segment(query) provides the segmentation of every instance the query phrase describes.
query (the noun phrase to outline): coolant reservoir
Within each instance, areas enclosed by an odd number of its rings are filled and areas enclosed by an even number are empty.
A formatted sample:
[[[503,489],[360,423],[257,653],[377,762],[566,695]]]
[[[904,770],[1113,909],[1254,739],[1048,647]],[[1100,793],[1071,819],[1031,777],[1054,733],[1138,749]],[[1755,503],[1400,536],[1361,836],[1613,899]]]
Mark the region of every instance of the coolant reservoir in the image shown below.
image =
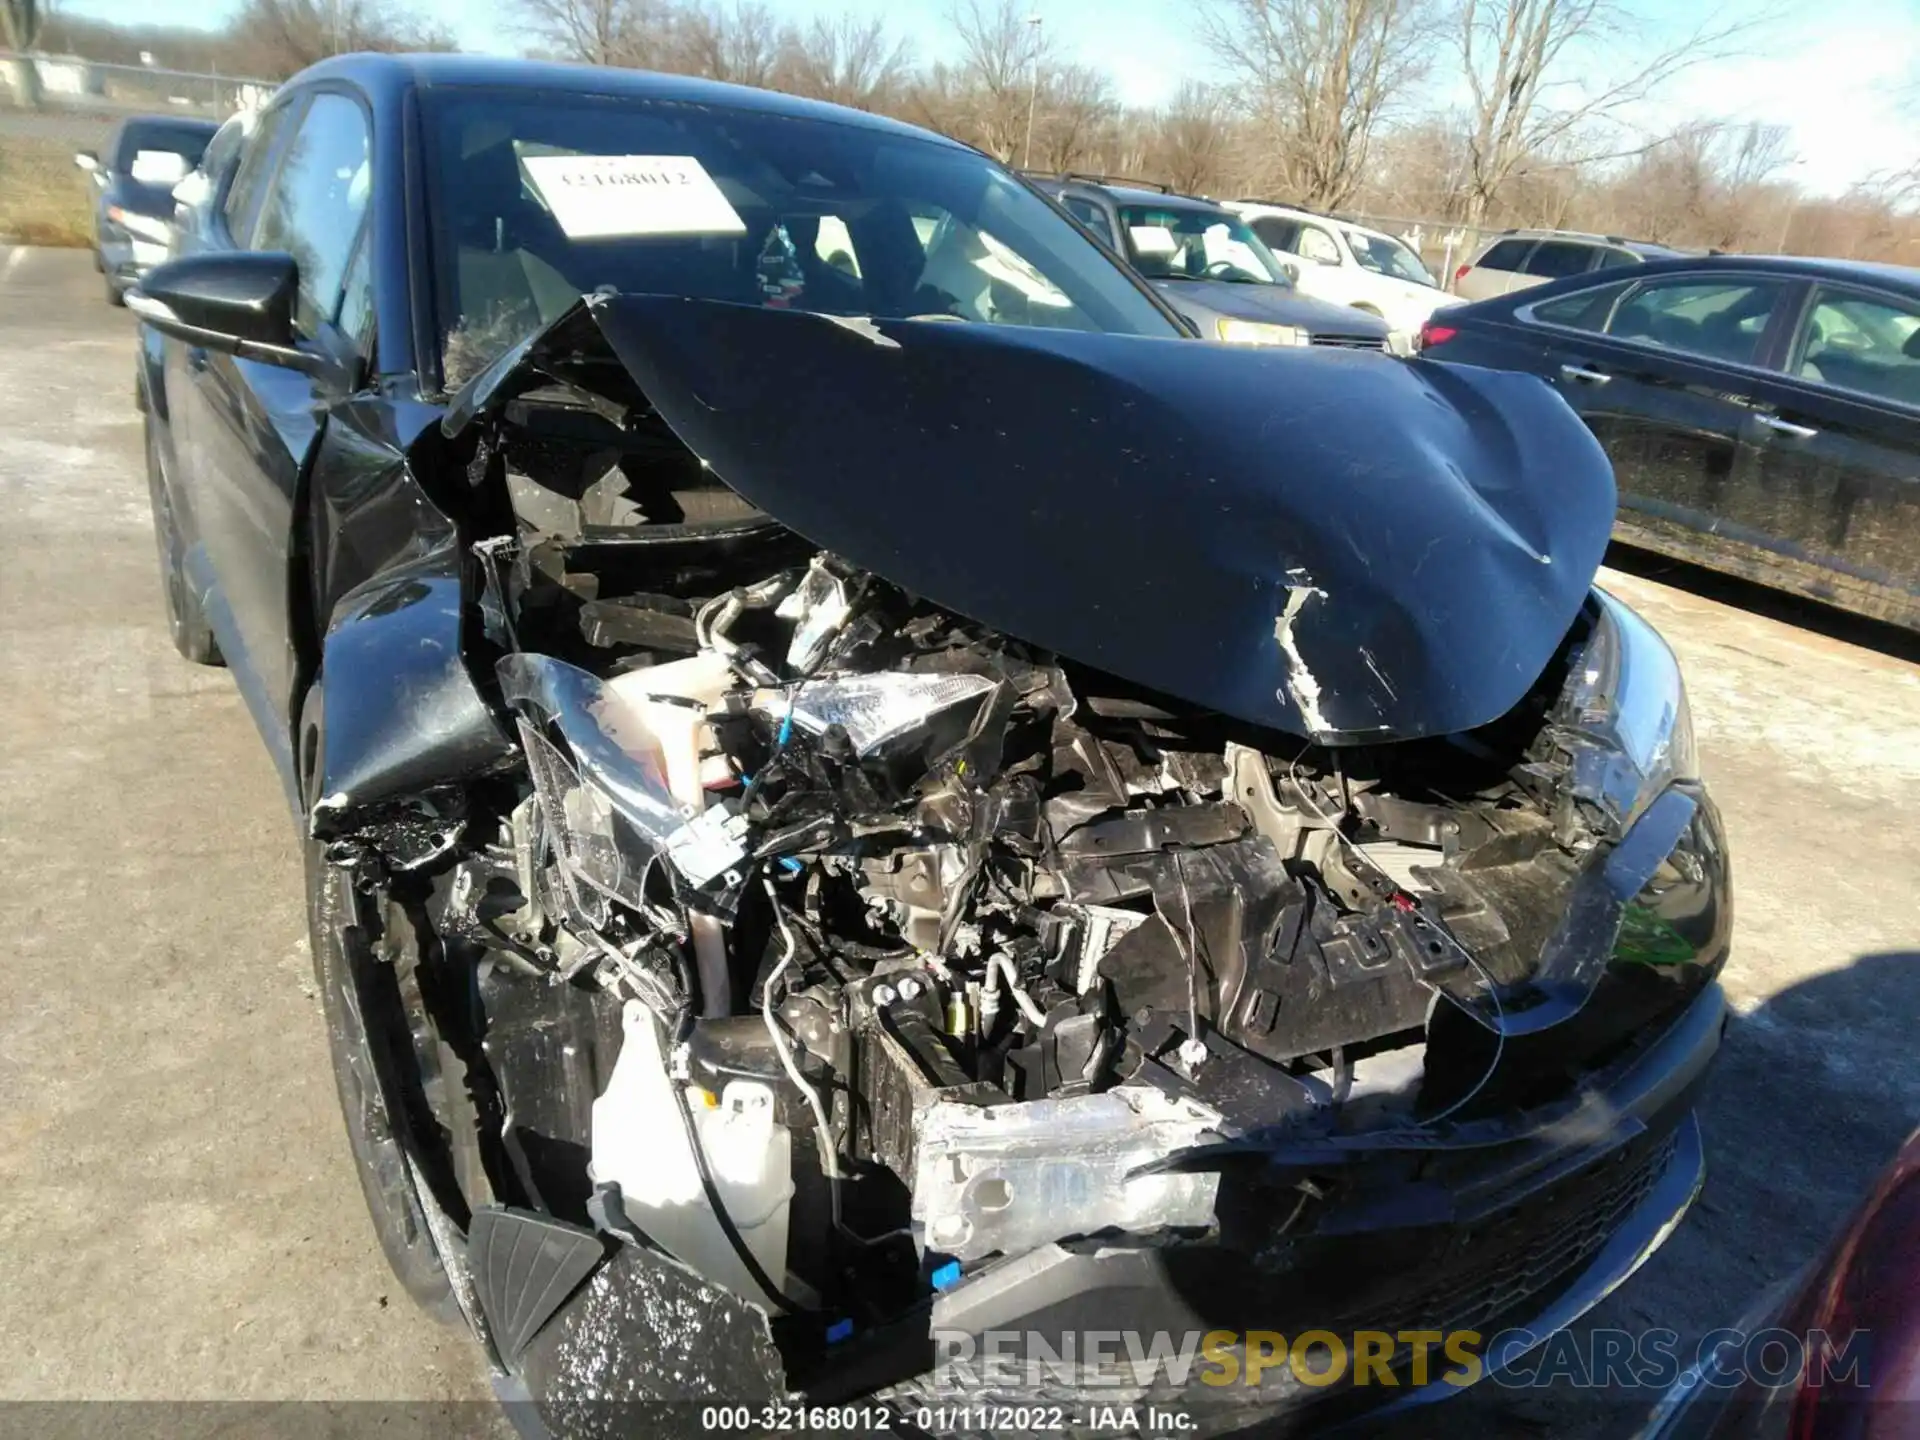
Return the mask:
[[[623,1010],[624,1043],[605,1092],[593,1103],[590,1175],[596,1182],[620,1185],[629,1219],[658,1245],[708,1279],[765,1308],[769,1299],[735,1251],[709,1205],[676,1103],[655,1020],[642,1004],[630,1000]],[[730,1080],[717,1100],[695,1087],[687,1087],[689,1110],[719,1196],[747,1248],[775,1285],[785,1288],[790,1202],[794,1188],[791,1177],[791,1131],[776,1119],[773,1089],[754,1080]]]
[[[628,754],[656,756],[661,762],[672,797],[690,817],[706,808],[705,781],[731,776],[725,756],[703,763],[702,756],[711,736],[705,714],[717,706],[733,675],[724,656],[708,650],[687,658],[625,673],[604,682],[604,703],[594,719]],[[710,996],[727,994],[725,937],[722,922],[712,915],[695,913],[689,923],[702,981]],[[711,1001],[708,1014],[724,1013],[724,998]]]
[[[686,658],[617,675],[604,683],[605,704],[596,719],[618,745],[636,755],[652,751],[662,759],[669,786],[677,802],[698,810],[706,806],[701,756],[711,735],[705,714],[718,705],[733,676],[724,655],[709,651]]]

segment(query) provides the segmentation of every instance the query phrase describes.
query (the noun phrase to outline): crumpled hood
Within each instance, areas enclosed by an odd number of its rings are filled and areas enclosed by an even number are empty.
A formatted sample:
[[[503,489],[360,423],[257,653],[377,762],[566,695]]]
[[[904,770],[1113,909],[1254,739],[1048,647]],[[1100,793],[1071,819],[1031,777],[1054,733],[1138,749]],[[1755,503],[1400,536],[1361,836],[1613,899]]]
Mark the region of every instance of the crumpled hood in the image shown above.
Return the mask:
[[[1380,319],[1349,307],[1307,296],[1288,286],[1212,280],[1153,281],[1155,287],[1175,310],[1260,322],[1296,325],[1313,333],[1353,336],[1386,335],[1388,328]]]
[[[1581,422],[1535,377],[1356,354],[940,322],[848,319],[672,297],[593,296],[495,362],[457,397],[442,425],[448,435],[549,375],[632,403],[643,397],[728,486],[812,542],[942,606],[1071,659],[1241,719],[1334,744],[1454,733],[1497,719],[1526,694],[1575,621],[1608,540],[1616,502],[1610,465]]]

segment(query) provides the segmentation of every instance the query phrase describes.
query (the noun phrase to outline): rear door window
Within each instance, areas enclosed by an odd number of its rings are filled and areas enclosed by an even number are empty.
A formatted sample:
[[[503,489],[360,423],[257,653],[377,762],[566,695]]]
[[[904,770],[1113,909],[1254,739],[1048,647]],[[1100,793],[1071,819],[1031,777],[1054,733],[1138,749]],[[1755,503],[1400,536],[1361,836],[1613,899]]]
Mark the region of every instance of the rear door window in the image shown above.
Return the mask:
[[[1511,238],[1497,242],[1485,252],[1475,264],[1475,268],[1480,268],[1511,272],[1520,272],[1530,250],[1535,242],[1529,239]]]
[[[1592,265],[1594,258],[1594,246],[1575,242],[1541,241],[1524,265],[1524,273],[1541,278],[1552,279],[1564,278],[1585,273]]]
[[[1525,316],[1541,323],[1596,333],[1604,332],[1615,305],[1632,283],[1624,282],[1582,290],[1522,308]]]
[[[1755,364],[1763,336],[1786,288],[1782,281],[1733,277],[1710,279],[1681,275],[1650,281],[1637,286],[1618,307],[1606,332],[1614,338],[1652,345],[1701,358],[1739,364]]]
[[[1814,302],[1798,341],[1792,372],[1803,380],[1920,409],[1920,306],[1823,287],[1815,292]]]

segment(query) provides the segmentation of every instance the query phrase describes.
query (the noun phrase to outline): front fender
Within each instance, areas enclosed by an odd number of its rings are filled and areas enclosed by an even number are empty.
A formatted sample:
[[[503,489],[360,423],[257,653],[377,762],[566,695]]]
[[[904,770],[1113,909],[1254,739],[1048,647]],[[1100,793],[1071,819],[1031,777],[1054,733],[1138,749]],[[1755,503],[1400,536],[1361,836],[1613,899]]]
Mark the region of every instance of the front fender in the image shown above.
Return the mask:
[[[323,641],[320,674],[304,711],[299,755],[308,780],[309,829],[322,838],[353,828],[353,816],[435,786],[469,780],[493,768],[511,754],[510,741],[469,673],[462,650],[462,593],[458,554],[450,549],[433,552],[370,579],[343,600]]]

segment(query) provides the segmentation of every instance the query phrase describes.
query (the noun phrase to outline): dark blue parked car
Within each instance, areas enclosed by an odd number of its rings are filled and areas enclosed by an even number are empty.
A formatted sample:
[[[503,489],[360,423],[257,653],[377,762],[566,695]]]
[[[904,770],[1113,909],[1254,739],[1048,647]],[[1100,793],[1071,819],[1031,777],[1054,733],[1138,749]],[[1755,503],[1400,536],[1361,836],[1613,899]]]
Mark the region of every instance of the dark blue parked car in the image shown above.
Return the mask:
[[[1920,628],[1920,270],[1836,260],[1723,255],[1670,259],[1579,276],[1444,312],[1425,329],[1425,354],[1438,361],[1525,371],[1545,379],[1581,415],[1614,462],[1620,496],[1620,539],[1912,628]]]
[[[103,152],[77,151],[75,162],[92,177],[97,190],[94,198],[95,266],[104,276],[108,303],[119,306],[126,289],[152,266],[167,258],[176,236],[174,187],[197,168],[218,127],[215,121],[163,116],[136,116],[117,125]]]

